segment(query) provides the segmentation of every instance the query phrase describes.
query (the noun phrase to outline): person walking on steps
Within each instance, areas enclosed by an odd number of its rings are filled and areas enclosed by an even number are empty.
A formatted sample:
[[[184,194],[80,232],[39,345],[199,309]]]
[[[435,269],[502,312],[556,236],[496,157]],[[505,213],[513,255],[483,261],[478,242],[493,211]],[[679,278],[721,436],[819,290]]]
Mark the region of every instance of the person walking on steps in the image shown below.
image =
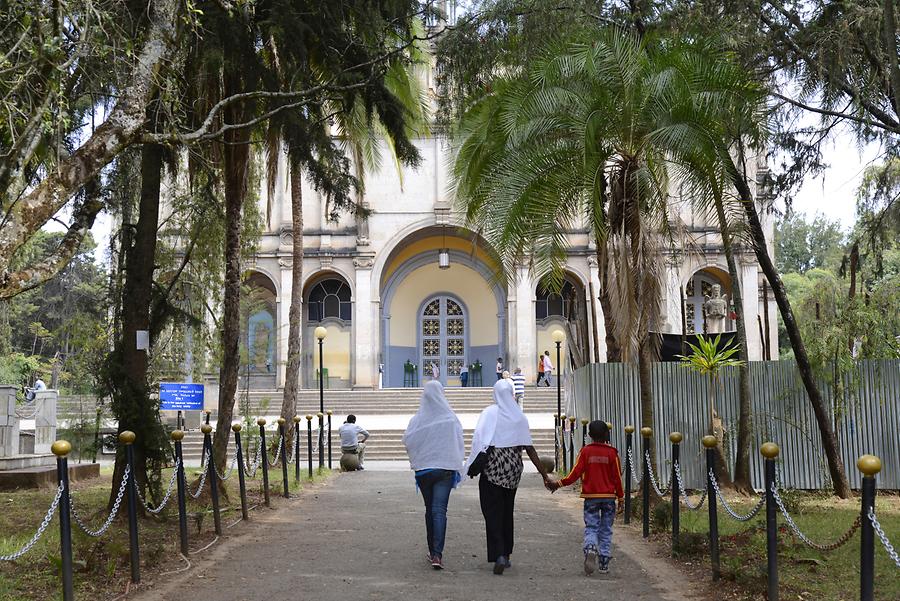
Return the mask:
[[[506,569],[511,567],[511,556],[514,544],[514,515],[515,497],[524,467],[521,454],[524,450],[543,478],[545,486],[549,489],[552,482],[533,445],[527,418],[515,402],[512,380],[502,379],[495,383],[493,390],[494,403],[483,411],[479,417],[473,437],[471,450],[466,465],[466,472],[471,477],[479,475],[479,492],[480,504],[485,523],[488,562],[494,563],[493,573],[501,576]]]
[[[570,473],[559,481],[552,481],[549,487],[552,491],[572,484],[580,478],[582,482],[581,496],[584,500],[583,512],[585,525],[583,546],[585,575],[591,575],[599,568],[600,573],[607,574],[610,561],[614,518],[617,512],[622,510],[624,494],[617,449],[609,444],[609,430],[605,422],[596,419],[589,424],[589,434],[592,442],[582,448]]]
[[[542,361],[542,367],[544,375],[544,381],[546,382],[546,386],[549,387],[552,385],[552,375],[554,367],[551,359],[549,350],[545,352]]]
[[[538,356],[537,368],[536,371],[537,374],[535,387],[540,386],[544,376],[544,364],[543,359],[544,355],[540,354]]]
[[[411,419],[404,433],[402,440],[408,454],[411,468],[415,474],[416,486],[422,494],[425,505],[426,536],[428,547],[428,561],[435,570],[443,569],[443,555],[447,524],[447,510],[451,490],[461,482],[461,471],[465,457],[465,451],[462,425],[450,406],[444,394],[443,386],[438,381],[430,381],[425,384],[418,412]]]
[[[524,411],[525,381],[525,377],[522,371],[521,367],[517,367],[511,378],[514,385],[515,400],[520,408]]]
[[[498,357],[496,365],[496,372],[497,382],[503,378],[503,374],[504,370],[502,358]]]

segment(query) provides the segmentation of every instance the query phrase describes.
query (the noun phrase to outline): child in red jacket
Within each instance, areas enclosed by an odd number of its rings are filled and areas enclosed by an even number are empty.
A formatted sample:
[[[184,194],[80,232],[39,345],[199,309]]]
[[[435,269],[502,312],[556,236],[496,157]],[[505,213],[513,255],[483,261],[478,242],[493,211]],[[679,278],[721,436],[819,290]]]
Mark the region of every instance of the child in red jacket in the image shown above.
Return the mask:
[[[591,575],[598,567],[598,559],[600,573],[607,573],[610,559],[612,536],[612,528],[618,506],[621,511],[624,496],[620,465],[617,450],[609,444],[609,430],[605,422],[596,420],[589,423],[589,434],[592,442],[582,448],[570,473],[562,479],[551,484],[552,490],[573,484],[581,477],[582,483],[582,491],[581,496],[584,500],[584,570],[587,575]]]

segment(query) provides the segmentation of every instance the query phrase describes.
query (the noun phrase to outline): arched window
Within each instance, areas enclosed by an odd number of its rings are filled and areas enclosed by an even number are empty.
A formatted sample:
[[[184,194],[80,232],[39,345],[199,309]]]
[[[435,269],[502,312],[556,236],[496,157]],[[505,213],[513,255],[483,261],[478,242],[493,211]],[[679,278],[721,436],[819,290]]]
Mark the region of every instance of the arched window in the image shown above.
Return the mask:
[[[539,285],[536,297],[536,319],[541,320],[553,316],[560,316],[568,318],[572,315],[571,305],[575,295],[575,289],[572,283],[566,280],[563,285],[559,293],[551,291],[542,284]]]
[[[329,278],[321,281],[314,286],[309,295],[308,306],[308,321],[313,322],[320,322],[327,318],[336,318],[345,321],[351,321],[352,311],[350,287],[343,281],[336,278]]]

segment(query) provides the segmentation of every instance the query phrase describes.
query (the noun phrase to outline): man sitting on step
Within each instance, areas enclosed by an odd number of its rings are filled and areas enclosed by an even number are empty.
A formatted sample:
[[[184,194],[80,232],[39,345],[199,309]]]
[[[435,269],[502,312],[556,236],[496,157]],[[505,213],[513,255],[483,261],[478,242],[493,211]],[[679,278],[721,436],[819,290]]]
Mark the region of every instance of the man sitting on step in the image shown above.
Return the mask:
[[[341,449],[344,454],[356,454],[358,457],[360,470],[364,469],[363,463],[365,448],[365,443],[369,436],[369,432],[356,424],[356,416],[352,414],[348,414],[345,422],[339,427],[339,433],[341,441]]]

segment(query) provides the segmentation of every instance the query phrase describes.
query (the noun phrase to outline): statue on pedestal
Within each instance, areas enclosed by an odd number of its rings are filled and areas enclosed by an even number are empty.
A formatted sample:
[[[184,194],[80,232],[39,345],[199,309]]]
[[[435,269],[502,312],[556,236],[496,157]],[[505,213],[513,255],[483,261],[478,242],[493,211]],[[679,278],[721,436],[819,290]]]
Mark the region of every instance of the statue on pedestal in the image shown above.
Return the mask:
[[[709,334],[720,333],[724,331],[725,321],[727,314],[727,308],[728,304],[726,296],[721,294],[721,285],[717,284],[712,284],[712,295],[705,295],[704,310],[706,322],[706,329]]]

